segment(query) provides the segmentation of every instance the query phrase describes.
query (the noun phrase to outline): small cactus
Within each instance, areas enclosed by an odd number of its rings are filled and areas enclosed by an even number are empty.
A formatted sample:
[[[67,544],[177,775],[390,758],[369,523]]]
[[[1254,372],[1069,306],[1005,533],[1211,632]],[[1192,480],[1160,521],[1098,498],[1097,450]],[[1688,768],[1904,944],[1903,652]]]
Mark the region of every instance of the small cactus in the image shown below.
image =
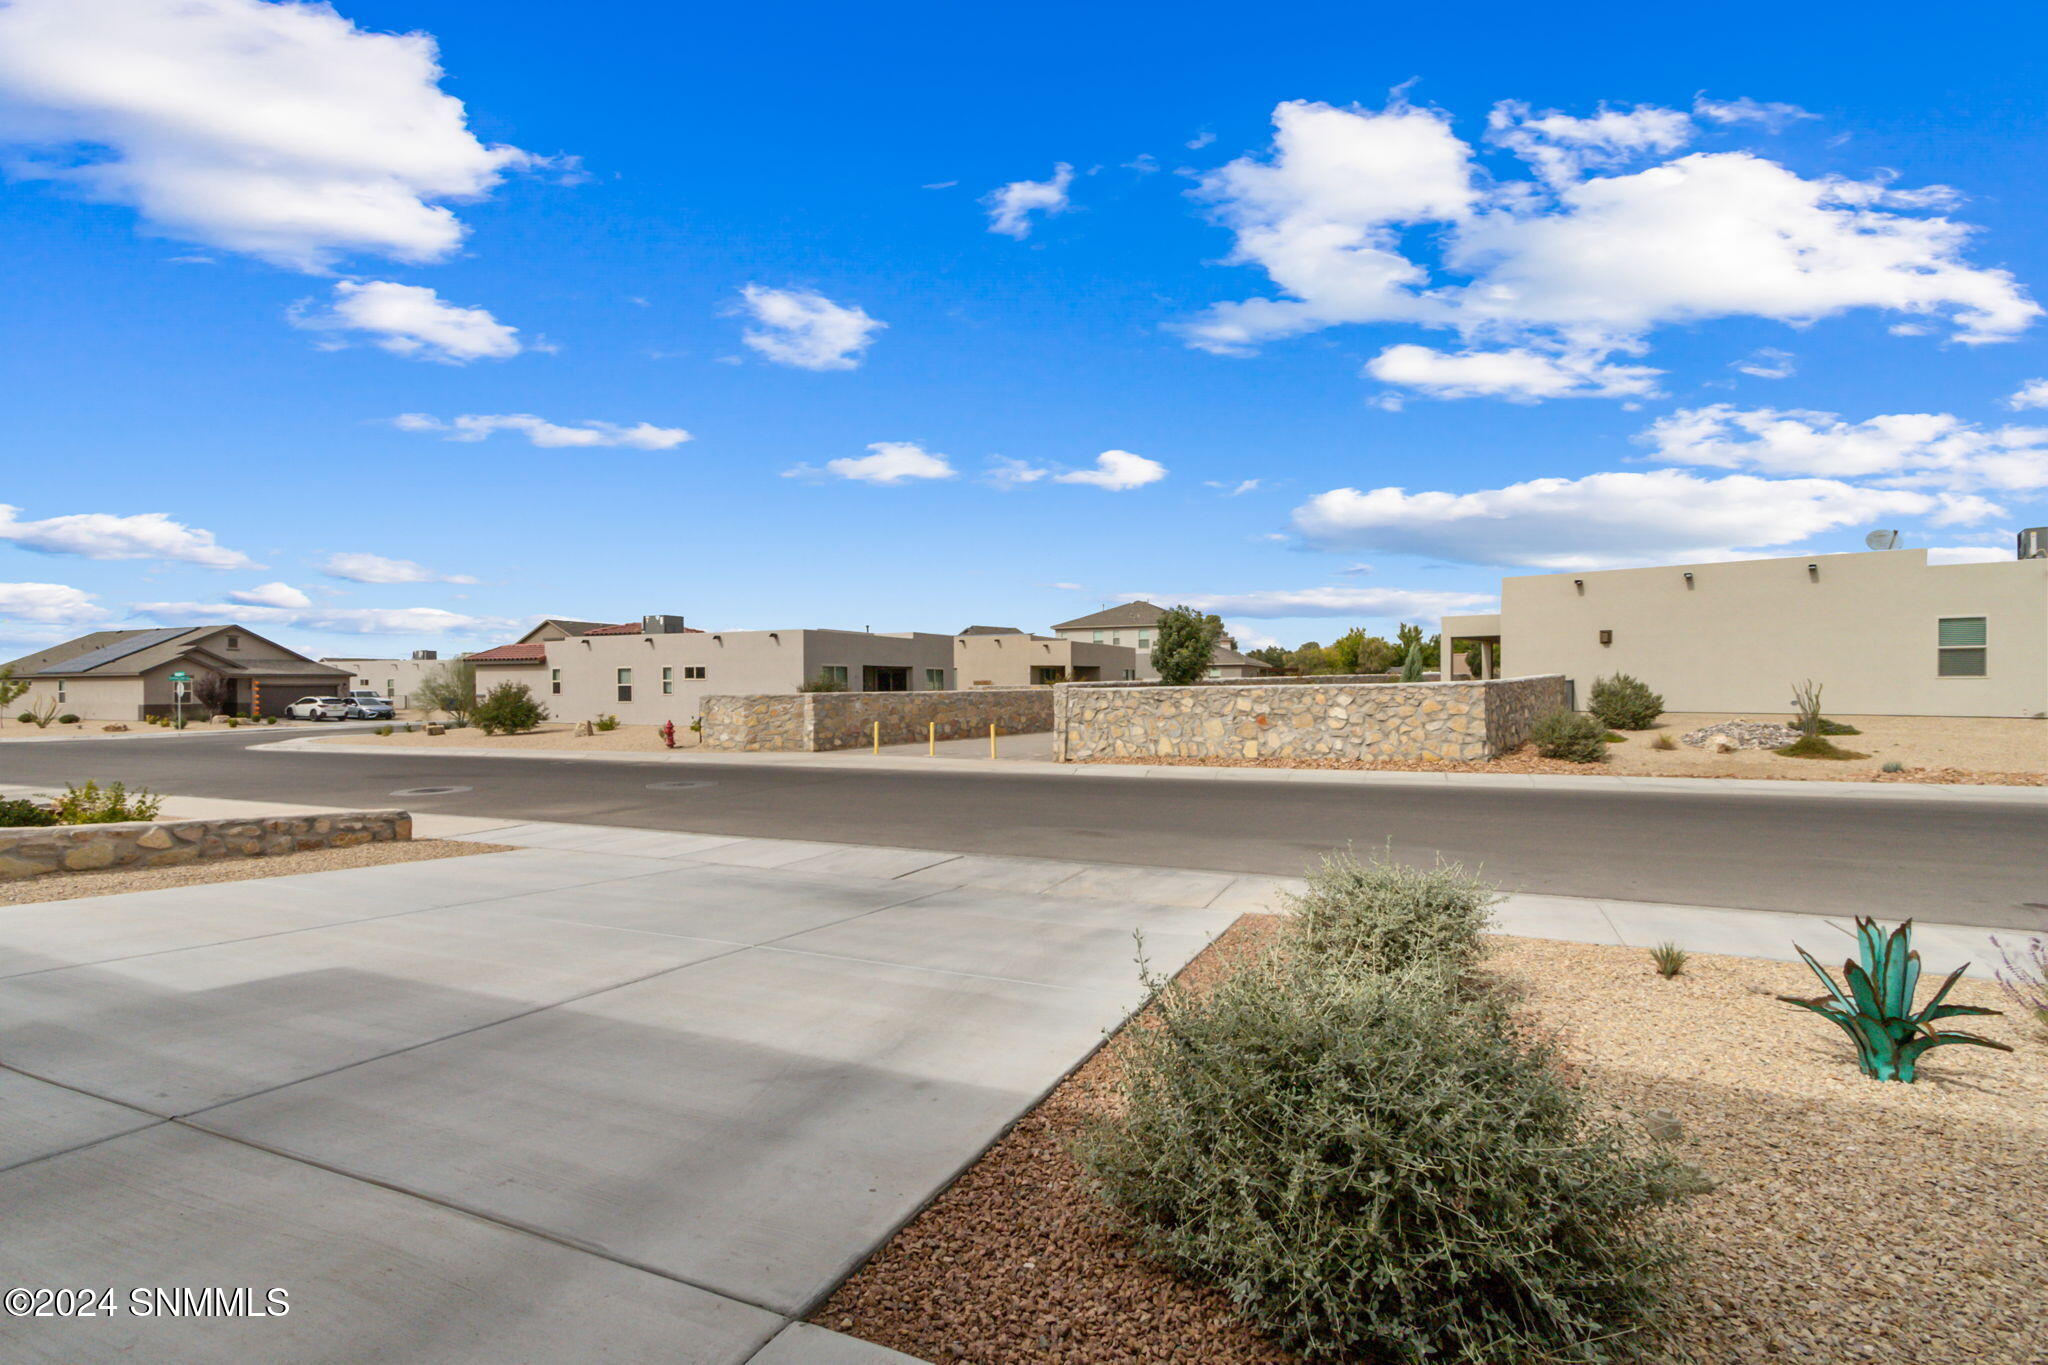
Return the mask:
[[[1804,948],[1794,948],[1827,988],[1829,994],[1808,999],[1781,995],[1779,999],[1822,1015],[1841,1027],[1854,1043],[1862,1071],[1875,1079],[1910,1083],[1916,1079],[1917,1060],[1928,1050],[1945,1044],[1966,1043],[2012,1052],[2010,1045],[1964,1032],[1937,1030],[1932,1021],[1950,1017],[2000,1015],[2001,1010],[1941,1003],[1968,965],[1951,972],[1926,1006],[1913,1011],[1913,1001],[1921,971],[1920,955],[1910,947],[1911,919],[1887,935],[1872,918],[1856,918],[1860,962],[1844,962],[1845,992]]]

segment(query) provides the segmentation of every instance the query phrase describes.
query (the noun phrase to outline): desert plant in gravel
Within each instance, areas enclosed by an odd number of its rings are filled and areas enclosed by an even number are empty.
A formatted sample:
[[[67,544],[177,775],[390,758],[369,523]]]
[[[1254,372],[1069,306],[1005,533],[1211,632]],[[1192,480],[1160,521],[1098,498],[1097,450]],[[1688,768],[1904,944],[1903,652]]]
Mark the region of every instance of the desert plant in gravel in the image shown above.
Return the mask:
[[[535,729],[547,718],[547,712],[536,700],[526,684],[508,681],[497,685],[471,711],[469,718],[485,735],[521,733]]]
[[[145,821],[155,819],[161,808],[163,799],[142,788],[129,791],[123,783],[116,782],[104,787],[90,780],[82,785],[72,785],[53,802],[57,823],[68,825]]]
[[[18,718],[25,722],[34,725],[39,729],[45,729],[56,720],[60,710],[59,704],[53,696],[33,706]]]
[[[1593,716],[1561,709],[1538,718],[1530,727],[1529,738],[1540,756],[1580,763],[1597,763],[1606,759],[1606,727]]]
[[[1364,972],[1342,954],[1328,960],[1283,936],[1282,946],[1201,993],[1168,984],[1156,1000],[1155,1024],[1128,1029],[1119,1082],[1123,1104],[1079,1135],[1075,1149],[1101,1196],[1124,1213],[1141,1248],[1179,1270],[1219,1283],[1248,1317],[1307,1359],[1496,1364],[1633,1359],[1654,1329],[1679,1252],[1650,1219],[1657,1206],[1701,1187],[1695,1173],[1600,1115],[1557,1073],[1549,1045],[1520,1032],[1494,994],[1453,990],[1441,974]]]
[[[36,802],[17,798],[0,799],[0,828],[41,827],[59,824],[58,818],[52,810]]]
[[[1298,950],[1324,962],[1344,962],[1363,972],[1436,971],[1454,980],[1464,978],[1479,962],[1492,908],[1501,898],[1455,864],[1438,863],[1428,868],[1408,867],[1386,858],[1361,860],[1349,852],[1327,856],[1308,876],[1306,891],[1286,898],[1294,917],[1289,926],[1290,941]]]
[[[1994,936],[1991,941],[2000,953],[2001,965],[1995,972],[1995,978],[2003,991],[2026,1017],[2031,1018],[2048,1036],[2048,939],[2032,936],[2016,958],[2014,947]]]
[[[1837,984],[1810,954],[1795,945],[1796,951],[1829,990],[1827,995],[1810,998],[1783,996],[1777,998],[1819,1014],[1840,1026],[1854,1044],[1860,1068],[1874,1079],[1909,1083],[1915,1080],[1919,1058],[1934,1047],[1950,1044],[1969,1044],[2010,1051],[2009,1045],[1968,1033],[1935,1029],[1934,1021],[1950,1017],[1996,1015],[2002,1012],[1984,1007],[1942,1004],[1967,964],[1950,973],[1925,1007],[1912,1008],[1921,971],[1920,955],[1911,948],[1911,919],[1888,933],[1871,918],[1856,917],[1859,961],[1845,961],[1842,971],[1847,990]]]
[[[1674,978],[1682,973],[1689,958],[1688,951],[1669,940],[1658,944],[1650,950],[1650,956],[1659,975],[1667,979]]]
[[[1679,746],[1672,736],[1664,734],[1656,737],[1652,742],[1651,747],[1659,751],[1675,751]]]
[[[1626,674],[1596,678],[1590,690],[1588,711],[1611,729],[1636,731],[1649,729],[1663,712],[1663,698],[1638,679]]]

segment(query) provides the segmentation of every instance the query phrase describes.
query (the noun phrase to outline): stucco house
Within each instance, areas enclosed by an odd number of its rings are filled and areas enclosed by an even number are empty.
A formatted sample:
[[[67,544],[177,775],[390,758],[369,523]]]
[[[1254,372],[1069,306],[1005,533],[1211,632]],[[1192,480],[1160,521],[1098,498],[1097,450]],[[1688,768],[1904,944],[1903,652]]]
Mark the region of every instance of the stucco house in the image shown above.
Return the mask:
[[[683,628],[681,617],[645,617],[642,623],[609,628],[585,622],[545,622],[522,640],[469,655],[479,696],[505,680],[525,683],[554,720],[581,720],[611,714],[628,724],[688,723],[700,714],[702,698],[712,694],[796,693],[805,682],[828,677],[850,691],[948,691],[955,686],[952,636],[913,632],[895,633],[810,629],[711,632]]]
[[[425,676],[446,663],[437,650],[417,650],[407,658],[335,656],[323,657],[321,662],[350,671],[351,677],[348,685],[351,690],[371,691],[388,698],[401,710],[412,706],[411,696]]]
[[[2048,529],[2021,533],[2019,558],[1985,563],[1931,565],[1923,548],[1515,577],[1503,580],[1500,612],[1442,618],[1446,659],[1472,642],[1481,645],[1482,670],[1491,677],[1500,661],[1517,676],[1560,673],[1570,678],[1582,707],[1597,676],[1631,673],[1662,694],[1668,710],[1786,715],[1794,683],[1821,683],[1825,708],[1838,714],[2035,717],[2048,713]]]
[[[954,639],[954,666],[962,688],[1019,687],[1062,681],[1120,681],[1138,678],[1138,656],[1133,646],[1092,643],[1055,636],[1041,636],[1013,630],[971,628]]]
[[[13,709],[24,710],[52,702],[61,710],[89,720],[131,721],[174,711],[179,683],[170,675],[183,672],[197,680],[210,671],[226,678],[233,688],[232,711],[245,714],[282,715],[284,708],[304,695],[332,695],[349,687],[349,670],[324,664],[232,623],[210,625],[93,632],[12,661],[14,677],[30,682],[29,690]]]
[[[1052,627],[1055,636],[1072,641],[1131,647],[1136,653],[1136,677],[1147,681],[1158,677],[1150,658],[1158,620],[1168,610],[1148,601],[1136,601],[1117,605]],[[1242,678],[1264,676],[1274,670],[1225,644],[1219,644],[1212,655],[1209,678]]]

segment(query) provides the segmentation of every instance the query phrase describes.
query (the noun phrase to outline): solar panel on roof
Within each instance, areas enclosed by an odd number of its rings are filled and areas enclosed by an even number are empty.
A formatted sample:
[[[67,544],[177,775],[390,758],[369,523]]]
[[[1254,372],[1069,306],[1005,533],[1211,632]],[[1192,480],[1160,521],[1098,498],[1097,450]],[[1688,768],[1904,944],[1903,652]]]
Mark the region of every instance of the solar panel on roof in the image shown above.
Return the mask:
[[[187,634],[191,627],[144,629],[122,640],[36,670],[37,675],[84,672]]]

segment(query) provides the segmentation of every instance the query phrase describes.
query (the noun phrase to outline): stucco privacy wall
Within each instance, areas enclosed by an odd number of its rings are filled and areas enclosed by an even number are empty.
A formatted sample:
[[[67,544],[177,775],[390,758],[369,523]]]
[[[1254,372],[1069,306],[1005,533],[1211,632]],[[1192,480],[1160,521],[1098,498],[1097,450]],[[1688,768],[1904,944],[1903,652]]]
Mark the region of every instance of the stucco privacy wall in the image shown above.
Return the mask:
[[[714,695],[703,699],[701,747],[707,750],[768,750],[817,751],[852,748],[874,742],[874,726],[879,723],[882,744],[924,742],[935,723],[939,740],[986,736],[992,723],[1002,735],[1051,730],[1054,712],[1054,688],[1033,687],[963,691],[810,693],[794,695]]]
[[[274,856],[302,851],[411,839],[412,824],[409,812],[387,810],[278,817],[129,822],[92,825],[0,829],[0,882],[64,871],[92,871],[120,867],[167,867],[214,859]]]
[[[1475,760],[1490,758],[1521,745],[1534,718],[1565,706],[1568,686],[1561,675],[1487,681],[1392,683],[1361,678],[1317,678],[1187,686],[1066,684],[1056,688],[1055,751],[1060,762],[1080,762],[1119,757],[1396,759]]]

